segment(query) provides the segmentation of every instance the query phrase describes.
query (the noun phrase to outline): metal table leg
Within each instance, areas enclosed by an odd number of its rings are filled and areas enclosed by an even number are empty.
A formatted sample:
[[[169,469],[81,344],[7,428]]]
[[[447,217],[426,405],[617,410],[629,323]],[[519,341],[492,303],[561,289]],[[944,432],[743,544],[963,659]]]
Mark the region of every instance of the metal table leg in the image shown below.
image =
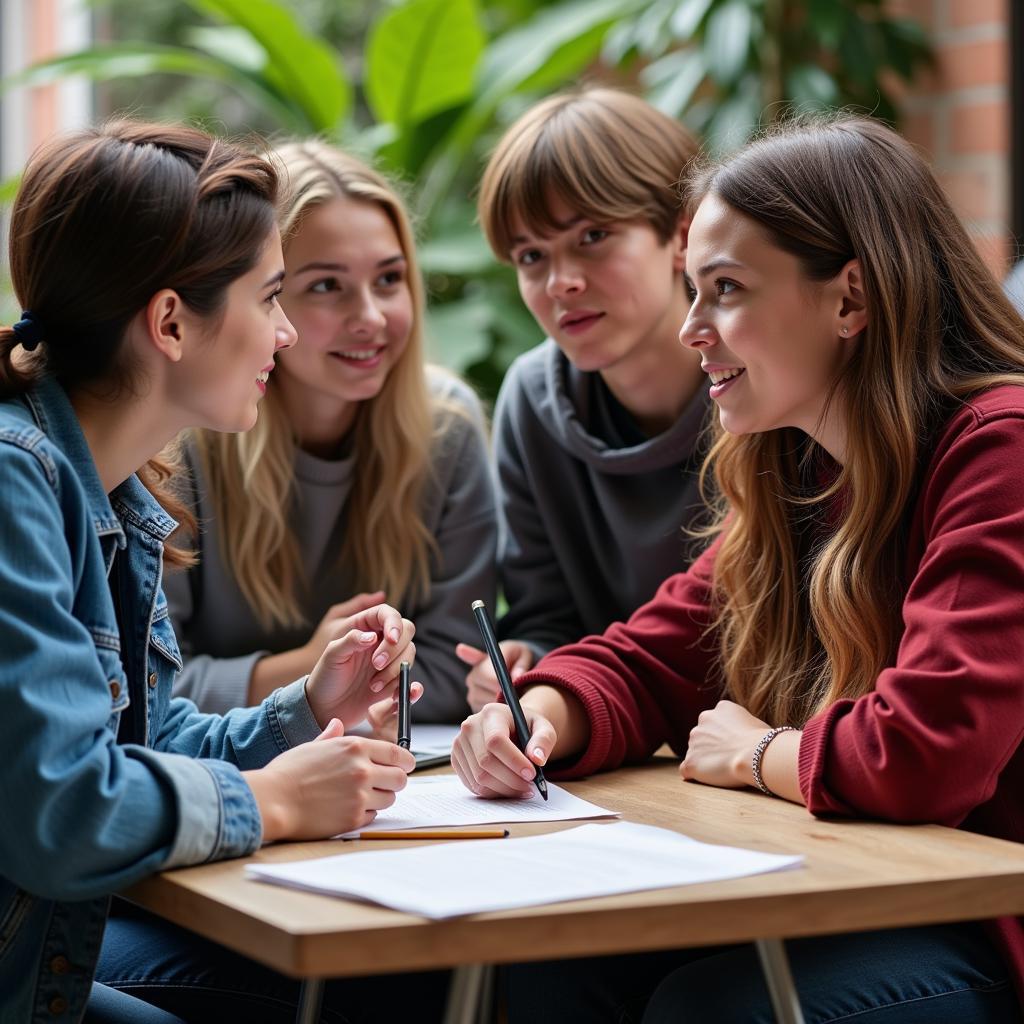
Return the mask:
[[[444,1024],[479,1024],[483,1007],[483,996],[491,990],[491,980],[493,969],[490,965],[474,964],[458,966],[453,970],[444,1020]]]
[[[778,939],[757,940],[755,944],[767,984],[775,1017],[778,1024],[804,1024],[804,1019],[790,969],[783,941]]]
[[[296,1017],[296,1024],[318,1024],[320,1015],[325,983],[323,979],[307,979],[302,982],[300,990],[300,997]]]

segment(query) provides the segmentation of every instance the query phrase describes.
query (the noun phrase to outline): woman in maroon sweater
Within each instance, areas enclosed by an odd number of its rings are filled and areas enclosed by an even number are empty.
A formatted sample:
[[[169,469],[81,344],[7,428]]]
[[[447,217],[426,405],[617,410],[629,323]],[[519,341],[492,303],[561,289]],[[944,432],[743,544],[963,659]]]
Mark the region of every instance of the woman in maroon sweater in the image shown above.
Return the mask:
[[[644,759],[666,741],[681,755],[681,779],[728,787],[752,786],[807,806],[810,813],[945,824],[1020,842],[1024,834],[1024,326],[982,263],[927,166],[910,146],[878,122],[849,117],[787,126],[691,177],[687,194],[693,214],[686,263],[694,298],[680,341],[700,351],[720,415],[704,472],[718,512],[712,545],[687,573],[671,577],[629,621],[550,655],[518,682],[532,730],[528,759],[513,744],[510,714],[496,703],[468,719],[452,756],[461,779],[480,795],[530,794],[531,762],[550,764],[550,777],[570,778]],[[793,941],[788,948],[807,1022],[1019,1021],[1024,974],[1024,922],[1009,918],[981,925],[970,923]],[[626,1020],[638,1006],[645,1022],[771,1020],[768,999],[750,948],[729,948],[519,967],[510,975],[511,1020]]]

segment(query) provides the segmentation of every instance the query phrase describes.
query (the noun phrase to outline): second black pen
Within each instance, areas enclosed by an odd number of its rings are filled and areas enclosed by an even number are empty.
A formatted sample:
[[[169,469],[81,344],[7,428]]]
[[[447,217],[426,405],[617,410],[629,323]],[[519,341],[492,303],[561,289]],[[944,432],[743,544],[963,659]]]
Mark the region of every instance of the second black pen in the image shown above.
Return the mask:
[[[498,645],[494,629],[489,614],[483,601],[478,599],[471,604],[486,649],[495,671],[503,696],[511,711],[515,727],[518,747],[526,754],[530,737],[530,731],[503,656]],[[536,764],[534,781],[543,799],[548,800],[548,790],[542,768]]]

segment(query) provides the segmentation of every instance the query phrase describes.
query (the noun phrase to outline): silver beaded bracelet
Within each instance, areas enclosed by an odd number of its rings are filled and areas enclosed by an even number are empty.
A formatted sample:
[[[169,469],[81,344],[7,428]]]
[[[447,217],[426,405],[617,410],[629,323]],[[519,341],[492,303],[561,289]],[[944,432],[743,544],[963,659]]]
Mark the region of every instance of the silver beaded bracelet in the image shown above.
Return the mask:
[[[751,764],[753,777],[758,788],[765,794],[771,796],[776,796],[764,783],[761,770],[761,764],[764,753],[776,736],[787,731],[800,731],[792,726],[781,726],[770,730],[761,738],[754,751]]]

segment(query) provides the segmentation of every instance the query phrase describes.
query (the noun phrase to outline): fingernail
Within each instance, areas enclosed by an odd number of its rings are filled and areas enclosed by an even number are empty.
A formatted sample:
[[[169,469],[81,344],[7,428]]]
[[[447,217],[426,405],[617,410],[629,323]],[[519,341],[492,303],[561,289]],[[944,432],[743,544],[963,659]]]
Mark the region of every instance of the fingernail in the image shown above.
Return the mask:
[[[379,692],[383,689],[384,685],[383,681],[376,681],[370,685],[371,692],[375,693]]]
[[[534,756],[540,763],[544,763],[546,759],[544,752],[541,748],[534,748],[533,752]]]
[[[524,800],[532,798],[533,794],[532,790],[527,790],[519,793],[519,797]]]
[[[533,779],[535,775],[535,771],[528,769],[523,769],[520,773],[523,778],[528,781]]]
[[[372,660],[374,666],[379,669],[387,665],[388,661],[387,656],[383,653],[378,653]]]
[[[392,628],[389,632],[389,637],[392,642],[397,642],[400,638],[400,631],[396,628]]]
[[[363,642],[370,642],[376,639],[376,634],[371,632],[362,632],[359,639]]]

